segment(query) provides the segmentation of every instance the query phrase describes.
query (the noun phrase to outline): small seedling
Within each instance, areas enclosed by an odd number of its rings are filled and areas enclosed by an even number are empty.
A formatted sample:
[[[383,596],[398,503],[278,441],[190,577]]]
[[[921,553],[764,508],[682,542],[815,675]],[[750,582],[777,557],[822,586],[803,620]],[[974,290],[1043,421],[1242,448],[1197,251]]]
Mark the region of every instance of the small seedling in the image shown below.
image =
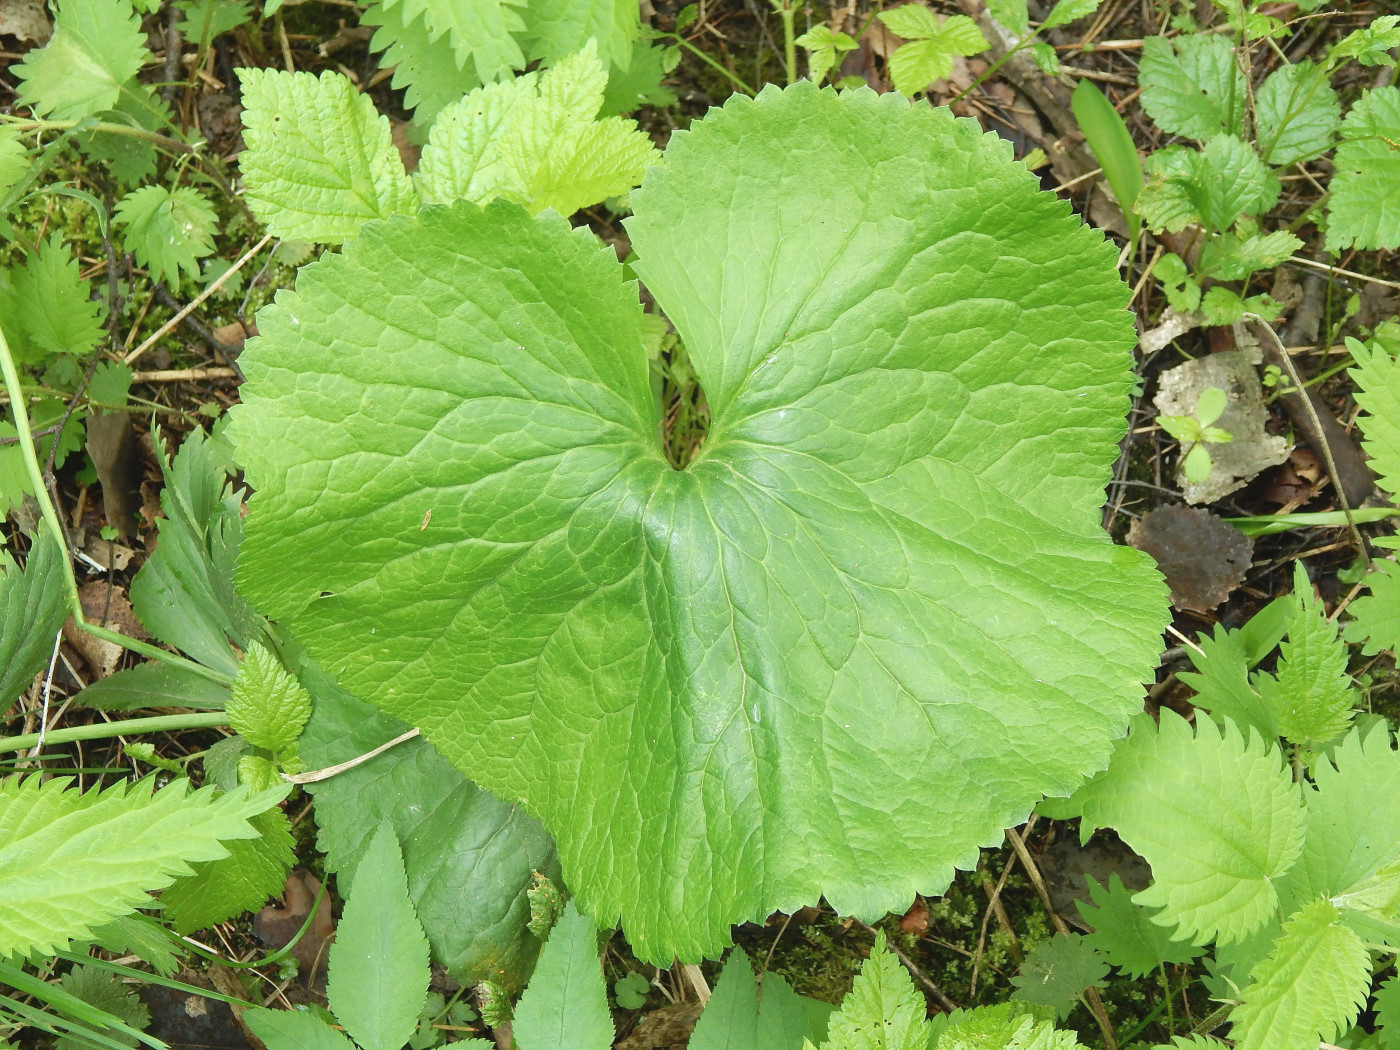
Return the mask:
[[[1202,391],[1197,402],[1195,416],[1158,415],[1158,423],[1186,448],[1183,464],[1183,472],[1188,481],[1199,483],[1207,478],[1211,469],[1211,460],[1207,445],[1232,442],[1234,436],[1227,431],[1211,425],[1222,415],[1227,403],[1226,391],[1211,386]]]

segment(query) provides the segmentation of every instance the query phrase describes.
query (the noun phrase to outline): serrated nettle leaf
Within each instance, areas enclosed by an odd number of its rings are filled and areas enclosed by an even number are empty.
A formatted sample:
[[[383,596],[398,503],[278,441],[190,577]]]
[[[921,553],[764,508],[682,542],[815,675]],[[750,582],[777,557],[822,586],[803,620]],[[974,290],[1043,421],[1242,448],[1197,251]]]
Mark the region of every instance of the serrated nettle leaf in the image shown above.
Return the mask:
[[[139,21],[127,0],[66,0],[55,5],[55,34],[44,47],[32,49],[13,71],[22,84],[18,104],[32,107],[36,113],[54,120],[78,120],[116,106],[123,84],[135,76],[149,55]]]
[[[1227,718],[1219,729],[1211,722],[1198,722],[1194,731],[1183,718],[1164,709],[1156,726],[1147,715],[1135,719],[1129,736],[1118,745],[1106,771],[1080,789],[1081,835],[1085,840],[1095,827],[1110,826],[1152,866],[1154,883],[1133,897],[1142,906],[1160,909],[1153,921],[1178,927],[1175,937],[1203,945],[1214,939],[1225,945],[1242,939],[1267,922],[1279,903],[1275,883],[1297,859],[1303,845],[1304,810],[1280,751],[1251,732],[1247,741]]]
[[[485,787],[535,813],[558,840],[567,883],[590,913],[623,922],[640,959],[717,955],[733,923],[825,896],[839,913],[877,916],[942,887],[1044,793],[1066,793],[1103,761],[1156,658],[1167,593],[1143,557],[1108,541],[1098,511],[1122,426],[1133,332],[1111,249],[1011,159],[1009,146],[944,112],[860,91],[834,95],[806,83],[731,102],[676,138],[633,199],[636,269],[685,340],[714,416],[702,455],[684,471],[670,468],[660,447],[637,296],[614,257],[561,220],[535,221],[514,205],[457,206],[368,226],[346,251],[302,271],[297,289],[260,315],[261,336],[240,359],[249,377],[233,426],[255,495],[239,571],[246,587],[346,688],[422,729],[438,750]],[[311,389],[330,390],[341,411],[310,411]],[[959,820],[911,819],[956,798]],[[316,478],[372,478],[339,491]]]
[[[430,982],[429,947],[410,900],[401,851],[392,826],[384,821],[373,833],[356,869],[355,884],[346,904],[329,954],[328,1001],[338,1021],[363,1050],[400,1050],[415,1030]]]
[[[1350,247],[1361,249],[1393,249],[1400,245],[1400,88],[1388,86],[1371,89],[1363,94],[1341,123],[1341,143],[1336,150],[1328,206],[1327,247],[1331,252]]]
[[[1244,79],[1237,66],[1230,41],[1223,36],[1198,34],[1179,37],[1174,42],[1158,35],[1145,38],[1139,72],[1143,107],[1159,127],[1169,133],[1204,141],[1220,133],[1237,135],[1244,110]]]
[[[7,513],[20,506],[32,490],[24,461],[23,451],[16,442],[0,446],[0,508]],[[71,414],[60,432],[40,438],[33,444],[38,458],[42,464],[52,455],[56,467],[61,467],[71,453],[82,447],[84,412],[80,409]],[[58,398],[44,398],[29,403],[31,432],[40,432],[58,425],[68,411],[67,402]],[[0,422],[0,438],[16,438],[18,433],[12,423]]]
[[[1252,727],[1266,740],[1279,737],[1276,708],[1261,695],[1250,680],[1250,661],[1246,652],[1242,630],[1233,631],[1218,624],[1212,635],[1202,634],[1198,639],[1198,648],[1187,651],[1196,673],[1181,672],[1180,680],[1198,693],[1193,703],[1209,712],[1218,721],[1228,717],[1245,731]]]
[[[1340,107],[1337,96],[1327,79],[1327,67],[1303,60],[1279,68],[1264,81],[1256,94],[1255,105],[1258,142],[1263,160],[1275,168],[1283,167],[1312,157],[1330,148],[1340,119]]]
[[[288,874],[296,859],[290,823],[279,809],[271,809],[250,819],[259,837],[228,842],[228,857],[192,865],[193,873],[178,879],[161,894],[164,916],[177,933],[184,935],[209,927],[245,912],[261,908],[270,898],[281,894]]]
[[[30,551],[28,562],[23,570],[12,566],[7,571],[0,568],[0,707],[7,709],[47,665],[53,654],[59,632],[68,614],[65,586],[64,553],[47,529],[41,529]]]
[[[524,38],[527,62],[539,60],[547,64],[555,64],[592,44],[600,61],[606,66],[612,64],[624,71],[629,70],[639,26],[639,5],[631,0],[535,0],[524,7],[529,20]]]
[[[1313,1047],[1321,1042],[1332,1042],[1352,1025],[1364,1004],[1369,990],[1370,960],[1364,944],[1353,931],[1336,922],[1337,912],[1328,902],[1319,900],[1305,906],[1288,920],[1270,955],[1254,969],[1251,983],[1243,991],[1239,1004],[1231,1014],[1231,1036],[1239,1050],[1272,1050],[1276,1048]]]
[[[1393,975],[1380,986],[1374,997],[1374,1007],[1377,1021],[1380,1026],[1380,1044],[1383,1050],[1393,1050],[1400,1045],[1400,975]]]
[[[62,233],[57,230],[26,253],[24,266],[12,266],[8,271],[8,287],[0,289],[0,312],[7,342],[17,362],[35,364],[54,354],[67,353],[79,356],[88,354],[104,336],[103,325],[107,312],[104,302],[90,298],[92,284],[80,276],[81,270],[77,260],[64,242]]]
[[[1204,276],[1212,276],[1227,280],[1242,280],[1257,271],[1271,269],[1284,261],[1303,246],[1302,240],[1284,229],[1263,235],[1257,233],[1243,236],[1227,232],[1209,238],[1202,249],[1197,270]]]
[[[1137,209],[1151,229],[1177,232],[1193,221],[1215,231],[1226,231],[1240,215],[1255,215],[1271,207],[1278,195],[1280,185],[1250,146],[1231,134],[1214,135],[1201,151],[1171,147],[1154,154],[1148,161],[1149,181],[1137,198]]]
[[[480,83],[490,83],[525,67],[526,60],[520,39],[527,28],[523,17],[530,10],[524,0],[384,0],[386,8],[402,6],[406,23],[423,17],[431,39],[444,38],[451,44],[459,67],[472,66]]]
[[[514,992],[525,983],[541,943],[524,929],[533,916],[529,894],[536,872],[554,880],[560,876],[555,847],[547,833],[517,805],[508,805],[467,779],[423,739],[409,740],[362,764],[308,788],[314,795],[319,848],[326,854],[326,865],[346,887],[373,831],[383,819],[392,822],[402,845],[410,895],[429,940],[434,960],[465,984],[490,979]],[[338,688],[316,665],[302,664],[298,673],[314,697],[314,711],[300,742],[299,753],[310,768],[326,767],[363,755],[409,728]]]
[[[226,708],[232,728],[254,746],[276,753],[293,748],[311,714],[311,698],[305,688],[283,668],[278,658],[260,643],[254,642],[245,653]]]
[[[6,194],[28,171],[30,162],[28,150],[16,129],[8,124],[0,128],[0,197]]]
[[[416,183],[425,201],[444,204],[459,198],[481,202],[500,196],[524,205],[534,214],[550,207],[564,215],[631,189],[658,155],[649,138],[632,122],[619,117],[595,119],[603,103],[608,77],[591,40],[585,49],[545,71],[473,91],[438,115],[423,153]]]
[[[191,187],[166,188],[159,185],[146,185],[130,192],[117,205],[113,215],[113,224],[125,227],[124,244],[135,254],[137,262],[150,270],[152,280],[178,286],[181,270],[196,279],[199,274],[199,260],[214,251],[213,237],[217,224],[217,216],[205,194]]]
[[[376,111],[372,98],[359,92],[347,76],[327,71],[320,75],[240,68],[245,148],[239,162],[250,205],[269,230],[281,237],[333,244],[354,236],[365,221],[415,209],[418,201],[391,137],[388,120]]]
[[[1116,872],[1110,875],[1106,888],[1087,875],[1092,907],[1079,900],[1075,902],[1081,916],[1094,930],[1083,938],[1086,945],[1100,952],[1106,961],[1132,977],[1143,977],[1157,969],[1162,963],[1187,964],[1203,953],[1203,948],[1171,939],[1168,930],[1151,920],[1150,913],[1131,899],[1132,895]]]
[[[432,37],[423,14],[414,19],[407,19],[405,4],[388,6],[376,1],[361,14],[360,24],[375,27],[370,49],[383,52],[379,60],[381,68],[393,68],[392,87],[405,91],[404,106],[413,109],[414,124],[424,128],[430,127],[438,112],[481,84],[474,66],[468,63],[465,68],[458,61],[451,41],[445,36]]]
[[[134,990],[125,985],[117,974],[91,964],[78,964],[60,978],[59,983],[63,990],[98,1011],[104,1012],[124,1024],[139,1030],[147,1029],[151,1019],[149,1011]],[[91,1045],[87,1040],[68,1036],[57,1039],[53,1050],[89,1050]],[[133,1046],[139,1045],[136,1039],[123,1033],[112,1032],[118,1042]],[[100,1017],[93,1020],[100,1023]]]
[[[878,931],[871,951],[839,1009],[829,1017],[827,1037],[820,1050],[925,1050],[930,1044],[930,1025],[926,1018],[927,1004],[896,957],[887,950],[884,931]],[[811,1040],[804,1040],[805,1050],[817,1050]]]
[[[1379,348],[1370,348],[1356,339],[1346,343],[1356,364],[1348,373],[1357,387],[1355,399],[1364,412],[1359,421],[1365,438],[1363,445],[1381,487],[1392,494],[1400,490],[1400,368],[1391,356]],[[1366,578],[1370,592],[1347,608],[1353,618],[1344,628],[1344,637],[1349,642],[1364,643],[1363,654],[1372,656],[1382,649],[1400,647],[1400,572],[1393,561],[1375,561],[1374,571]]]
[[[215,798],[212,788],[189,792],[189,782],[181,779],[152,794],[150,780],[82,793],[67,789],[72,778],[57,778],[44,783],[33,776],[0,780],[0,956],[51,952],[117,917],[151,904],[148,892],[166,888],[175,877],[191,873],[190,864],[228,855],[224,842],[258,835],[249,819],[277,804],[287,793],[286,786],[256,795],[240,790]]]
[[[573,901],[569,902],[546,942],[534,974],[516,1006],[513,1021],[513,1034],[523,1050],[609,1050],[617,1036],[608,1006],[598,947],[597,927],[593,920],[579,913]]]

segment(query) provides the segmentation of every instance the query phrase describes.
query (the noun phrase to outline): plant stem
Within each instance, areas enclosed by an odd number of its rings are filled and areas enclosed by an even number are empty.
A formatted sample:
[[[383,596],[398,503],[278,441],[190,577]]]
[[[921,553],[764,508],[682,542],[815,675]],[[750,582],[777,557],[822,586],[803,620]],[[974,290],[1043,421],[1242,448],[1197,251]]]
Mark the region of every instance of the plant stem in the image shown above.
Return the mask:
[[[796,82],[796,54],[794,21],[797,7],[800,6],[801,0],[772,0],[782,20],[784,33],[786,83],[790,86]]]
[[[228,726],[229,720],[226,713],[219,711],[174,715],[145,717],[48,731],[43,736],[44,744],[56,744],[83,740],[108,739],[119,736]],[[0,738],[0,753],[26,749],[39,745],[40,733]]]
[[[729,69],[717,61],[704,51],[687,41],[678,34],[663,34],[674,40],[677,45],[687,50],[727,78],[736,86],[750,96],[755,96],[755,90]]]
[[[27,476],[41,511],[44,525],[63,554],[64,584],[73,621],[77,626],[96,637],[150,658],[175,665],[221,685],[232,685],[232,677],[164,650],[87,621],[82,606],[63,527],[49,494],[48,487],[38,461],[19,376],[4,333],[0,330],[0,373],[10,400],[12,415]]]

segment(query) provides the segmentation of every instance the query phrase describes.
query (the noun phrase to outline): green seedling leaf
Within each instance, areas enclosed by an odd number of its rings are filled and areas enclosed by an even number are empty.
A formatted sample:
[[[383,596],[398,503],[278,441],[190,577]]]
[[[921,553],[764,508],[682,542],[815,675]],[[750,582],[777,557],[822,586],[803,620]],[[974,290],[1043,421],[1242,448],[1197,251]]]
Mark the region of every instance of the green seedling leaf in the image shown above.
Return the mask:
[[[514,1010],[513,1033],[522,1050],[610,1050],[616,1035],[608,1007],[599,956],[596,924],[578,912],[571,900],[546,941],[533,977]]]
[[[176,880],[161,896],[165,917],[178,934],[185,935],[209,927],[245,912],[259,910],[270,898],[281,895],[287,875],[296,860],[291,828],[285,814],[274,808],[250,820],[259,837],[228,843],[228,857],[193,865],[193,874]]]
[[[55,120],[79,120],[116,106],[122,85],[135,76],[149,56],[139,18],[126,0],[65,0],[55,5],[55,32],[45,47],[33,49],[12,71],[21,83],[18,104],[32,107],[36,114]]]
[[[305,688],[283,668],[278,658],[262,645],[254,642],[245,653],[227,708],[231,727],[254,746],[276,753],[293,749],[311,713],[311,698]]]
[[[328,71],[320,75],[256,69],[238,69],[242,91],[245,150],[239,158],[249,204],[271,232],[281,237],[334,245],[354,236],[365,221],[415,209],[417,200],[391,137],[388,119],[376,112],[372,98],[359,92],[345,75]]]
[[[1212,466],[1212,461],[1208,450],[1202,441],[1190,447],[1183,460],[1183,472],[1187,480],[1198,484],[1203,482],[1209,477]]]
[[[839,1009],[829,1017],[827,1039],[820,1044],[820,1050],[925,1050],[930,1044],[930,1026],[925,1016],[927,1008],[925,1001],[896,957],[887,950],[884,931],[879,931],[871,951]],[[810,1039],[804,1039],[804,1050],[818,1050]]]
[[[327,994],[332,1011],[345,1030],[363,1050],[400,1050],[413,1034],[427,994],[430,977],[428,944],[411,903],[400,847],[392,826],[386,821],[375,830],[356,868],[354,882],[330,950]]]
[[[199,273],[199,259],[214,251],[213,236],[217,226],[217,214],[204,194],[190,187],[167,188],[157,185],[147,185],[131,191],[118,203],[113,216],[115,225],[125,226],[125,245],[135,254],[137,262],[149,269],[153,280],[178,284],[181,270],[197,280]]]
[[[1238,1050],[1272,1050],[1280,1047],[1309,1046],[1334,1041],[1353,1024],[1366,1001],[1370,975],[1370,960],[1364,945],[1356,933],[1337,922],[1337,912],[1329,902],[1320,899],[1307,905],[1289,919],[1269,956],[1254,969],[1251,983],[1244,989],[1238,1006],[1231,1012],[1231,1036]]]
[[[1104,759],[1156,657],[1167,592],[1143,555],[1111,545],[1098,511],[1123,427],[1133,332],[1113,249],[1039,186],[1006,144],[945,112],[864,91],[836,94],[805,83],[730,102],[676,138],[633,198],[634,267],[685,341],[713,416],[703,452],[685,471],[671,468],[662,451],[635,287],[592,237],[499,200],[483,210],[466,203],[369,225],[346,251],[322,258],[258,320],[262,335],[239,360],[250,378],[231,424],[253,491],[240,583],[349,689],[417,727],[459,770],[539,817],[560,843],[566,881],[584,908],[623,923],[640,960],[717,955],[733,923],[824,894],[839,914],[882,915],[918,890],[938,893],[977,848],[1047,793],[1066,793]],[[896,820],[896,815],[959,800],[956,821]]]
[[[1196,416],[1203,429],[1207,427],[1219,418],[1227,406],[1227,396],[1225,390],[1215,387],[1208,387],[1200,393],[1196,407]]]
[[[1342,140],[1333,159],[1335,172],[1331,182],[1326,243],[1329,251],[1337,252],[1345,248],[1390,250],[1400,246],[1400,145],[1400,88],[1386,86],[1366,91],[1343,120],[1340,131]]]
[[[889,71],[896,90],[909,97],[923,90],[933,81],[945,78],[952,72],[954,57],[978,54],[990,46],[974,21],[963,15],[947,16],[940,21],[931,10],[919,3],[910,3],[878,13],[878,17],[890,31],[907,40],[889,58]]]
[[[406,24],[422,17],[430,40],[445,38],[451,46],[458,66],[472,68],[479,83],[490,83],[524,67],[527,61],[519,38],[527,28],[523,16],[529,9],[523,0],[384,0],[385,9],[402,8],[402,17]],[[610,5],[617,0],[602,0]]]
[[[857,41],[844,32],[835,32],[822,23],[795,39],[795,43],[809,50],[808,62],[809,76],[814,83],[821,84],[831,69],[839,63],[841,54],[857,49],[859,45]]]
[[[355,1050],[354,1044],[342,1034],[319,1018],[307,1012],[253,1008],[244,1011],[242,1018],[255,1035],[271,1050]]]
[[[1237,136],[1244,111],[1244,80],[1235,62],[1231,40],[1213,33],[1181,36],[1173,41],[1161,36],[1150,36],[1144,42],[1139,75],[1143,107],[1159,127],[1168,133],[1203,141],[1222,133]]]
[[[1089,80],[1081,78],[1072,96],[1073,113],[1108,181],[1128,223],[1134,244],[1138,234],[1138,220],[1133,208],[1144,183],[1141,164],[1135,144],[1121,116],[1103,93]]]
[[[1133,898],[1142,906],[1161,909],[1153,921],[1179,927],[1174,937],[1202,945],[1214,939],[1225,945],[1242,939],[1269,921],[1279,903],[1275,883],[1291,866],[1303,848],[1304,812],[1279,749],[1251,733],[1247,741],[1228,719],[1219,729],[1212,722],[1197,722],[1195,733],[1185,720],[1164,708],[1157,726],[1146,715],[1137,718],[1127,739],[1117,747],[1108,768],[1080,790],[1081,837],[1087,839],[1096,827],[1110,826],[1151,865],[1155,882]]]
[[[1269,76],[1260,87],[1255,97],[1257,136],[1263,161],[1275,168],[1281,168],[1318,155],[1331,147],[1340,118],[1340,105],[1336,94],[1327,79],[1327,68],[1304,59],[1281,67]]]
[[[90,352],[104,336],[103,325],[107,310],[102,302],[92,300],[90,282],[80,277],[80,265],[63,241],[61,232],[55,231],[27,254],[24,267],[14,266],[8,272],[8,287],[0,286],[0,307],[6,339],[16,360],[22,363],[37,363],[54,354],[65,353],[81,356]]]
[[[22,570],[11,564],[7,571],[0,565],[0,706],[7,708],[29,687],[37,675],[46,668],[54,650],[59,631],[68,615],[66,596],[64,553],[46,529],[42,529],[32,546],[27,566]]]
[[[1184,942],[1171,940],[1169,931],[1152,920],[1149,911],[1132,901],[1132,895],[1116,872],[1110,875],[1107,888],[1103,887],[1091,876],[1086,876],[1093,906],[1080,901],[1075,902],[1082,917],[1094,930],[1082,939],[1110,964],[1131,977],[1140,978],[1152,973],[1163,963],[1182,965],[1190,962],[1202,954],[1203,949]]]
[[[626,976],[614,983],[613,990],[614,999],[620,1009],[637,1010],[644,1006],[651,988],[651,983],[644,975],[630,971]]]
[[[768,973],[763,976],[761,995],[748,956],[736,947],[730,954],[709,1001],[690,1038],[687,1050],[750,1050],[755,1047],[796,1048],[804,1039],[818,1044],[825,1037],[828,1019],[834,1009],[830,1005],[795,994],[779,974]]]
[[[474,91],[439,114],[422,155],[417,184],[426,202],[447,203],[458,198],[483,202],[499,196],[522,204],[535,214],[549,207],[566,216],[582,207],[630,190],[658,155],[649,138],[632,122],[619,117],[595,119],[603,102],[607,76],[591,42],[581,53],[567,58],[540,75],[530,74]]]
[[[404,106],[413,110],[414,124],[428,128],[441,110],[482,84],[470,62],[465,68],[458,62],[455,49],[449,37],[431,35],[423,14],[414,19],[406,19],[407,6],[401,2],[388,7],[378,2],[370,5],[360,16],[361,25],[375,27],[370,49],[383,52],[378,62],[383,69],[393,68],[392,87],[405,91]]]
[[[1050,940],[1042,942],[1027,954],[1012,982],[1017,999],[1053,1007],[1061,1019],[1066,1018],[1088,988],[1100,984],[1109,971],[1109,964],[1084,936],[1058,934]]]
[[[188,780],[179,780],[152,794],[150,780],[81,793],[67,788],[73,779],[28,777],[0,780],[0,956],[50,953],[115,918],[152,903],[147,892],[166,888],[177,876],[190,874],[190,864],[227,856],[226,841],[257,836],[250,819],[274,806],[287,794],[287,787],[252,795],[241,789],[216,798],[211,787],[190,793]]]
[[[326,867],[344,883],[350,882],[372,832],[384,819],[392,822],[402,846],[411,899],[431,944],[432,958],[465,984],[491,979],[514,991],[524,986],[540,944],[525,928],[533,915],[528,893],[535,884],[535,872],[557,880],[558,864],[552,839],[519,806],[507,805],[469,780],[422,739],[409,740],[360,765],[307,788],[314,794],[319,847],[326,855]],[[398,736],[408,728],[345,692],[313,665],[302,664],[298,675],[314,696],[314,711],[299,744],[299,753],[308,768],[321,768],[356,758]]]

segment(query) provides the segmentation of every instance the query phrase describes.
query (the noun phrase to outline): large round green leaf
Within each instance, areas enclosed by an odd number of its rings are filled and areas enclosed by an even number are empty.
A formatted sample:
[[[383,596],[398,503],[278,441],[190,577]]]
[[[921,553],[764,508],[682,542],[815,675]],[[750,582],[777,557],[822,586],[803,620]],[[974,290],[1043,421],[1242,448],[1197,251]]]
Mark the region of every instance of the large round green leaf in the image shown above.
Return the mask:
[[[1143,555],[1111,544],[1097,517],[1126,410],[1133,329],[1110,247],[1010,158],[1009,145],[942,111],[863,91],[837,95],[805,85],[732,101],[678,136],[634,198],[638,271],[683,337],[714,410],[708,443],[685,471],[671,470],[661,453],[636,293],[610,250],[555,217],[533,222],[516,206],[457,206],[369,224],[342,255],[321,260],[261,315],[235,430],[255,496],[241,566],[243,586],[353,692],[414,724],[469,777],[534,813],[557,838],[566,877],[585,911],[606,923],[620,916],[639,955],[659,962],[717,952],[731,924],[826,897],[838,911],[871,917],[943,888],[1044,793],[1064,794],[1105,762],[1156,659],[1166,591]]]

